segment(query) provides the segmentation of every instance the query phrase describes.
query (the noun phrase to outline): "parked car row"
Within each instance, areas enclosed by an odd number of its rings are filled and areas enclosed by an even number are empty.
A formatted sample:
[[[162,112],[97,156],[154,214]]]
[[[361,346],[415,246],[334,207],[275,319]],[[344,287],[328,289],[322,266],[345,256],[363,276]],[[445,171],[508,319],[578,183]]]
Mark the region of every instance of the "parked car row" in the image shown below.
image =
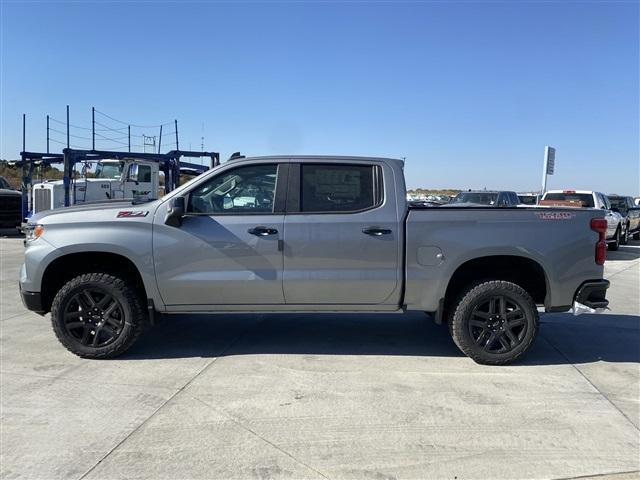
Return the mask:
[[[543,195],[533,192],[518,193],[511,191],[485,190],[470,190],[459,193],[447,203],[442,203],[434,200],[409,201],[410,206],[417,207],[506,207],[547,206],[585,208],[593,208],[605,210],[605,217],[607,221],[606,241],[611,250],[617,250],[619,246],[627,244],[630,236],[636,239],[640,239],[640,207],[636,199],[630,196],[612,195],[606,195],[600,192],[581,190],[550,190]]]

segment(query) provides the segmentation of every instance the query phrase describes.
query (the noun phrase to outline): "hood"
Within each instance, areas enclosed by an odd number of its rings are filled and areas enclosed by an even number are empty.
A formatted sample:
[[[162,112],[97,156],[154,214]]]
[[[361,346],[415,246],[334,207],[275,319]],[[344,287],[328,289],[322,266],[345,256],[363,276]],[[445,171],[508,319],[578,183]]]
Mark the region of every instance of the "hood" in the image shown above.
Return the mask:
[[[34,215],[29,219],[29,223],[33,224],[37,223],[46,217],[77,212],[81,212],[84,213],[94,211],[116,210],[129,207],[134,207],[148,209],[148,207],[152,202],[135,202],[130,199],[125,200],[119,199],[97,202],[90,202],[67,207],[60,208],[53,210],[48,210],[40,212]]]
[[[21,196],[21,192],[16,190],[4,189],[0,189],[0,195],[7,196],[16,196],[20,197]]]

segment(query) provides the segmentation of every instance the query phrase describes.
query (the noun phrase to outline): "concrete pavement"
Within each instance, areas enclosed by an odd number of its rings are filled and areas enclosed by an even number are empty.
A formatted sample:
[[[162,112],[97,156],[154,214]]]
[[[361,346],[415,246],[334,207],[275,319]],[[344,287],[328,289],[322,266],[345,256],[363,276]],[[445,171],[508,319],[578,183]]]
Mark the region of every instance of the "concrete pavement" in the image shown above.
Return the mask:
[[[23,251],[20,238],[0,238],[0,354],[1,386],[0,478],[35,478],[105,479],[128,478],[297,478],[346,478],[379,480],[397,478],[565,478],[609,474],[621,479],[637,478],[640,467],[640,241],[609,254],[605,275],[612,281],[610,314],[574,317],[567,314],[544,315],[538,342],[522,363],[506,367],[481,367],[460,354],[445,331],[419,315],[220,315],[172,318],[150,331],[130,353],[117,360],[89,361],[76,358],[57,343],[47,319],[26,311],[19,302],[16,281]]]

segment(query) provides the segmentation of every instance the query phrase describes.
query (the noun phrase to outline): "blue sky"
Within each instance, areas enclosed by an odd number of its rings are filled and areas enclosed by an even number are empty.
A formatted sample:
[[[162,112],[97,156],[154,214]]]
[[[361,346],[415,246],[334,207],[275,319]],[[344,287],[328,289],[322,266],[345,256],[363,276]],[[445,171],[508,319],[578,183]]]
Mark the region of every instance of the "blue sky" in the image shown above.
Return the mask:
[[[639,191],[639,2],[333,2],[329,3],[95,2],[2,2],[1,157],[16,159],[21,148],[21,114],[27,113],[27,148],[32,151],[45,149],[45,115],[64,120],[65,105],[70,104],[72,124],[89,128],[92,107],[129,123],[153,125],[178,118],[181,147],[199,149],[203,135],[206,149],[222,152],[223,159],[236,150],[252,155],[286,153],[335,154],[405,157],[408,186],[523,189],[539,189],[544,145],[557,147],[556,173],[549,181],[549,188],[575,187],[637,195]],[[102,117],[103,124],[113,129],[124,126]],[[134,132],[156,134],[155,128]],[[84,136],[88,132],[74,129],[75,135]]]

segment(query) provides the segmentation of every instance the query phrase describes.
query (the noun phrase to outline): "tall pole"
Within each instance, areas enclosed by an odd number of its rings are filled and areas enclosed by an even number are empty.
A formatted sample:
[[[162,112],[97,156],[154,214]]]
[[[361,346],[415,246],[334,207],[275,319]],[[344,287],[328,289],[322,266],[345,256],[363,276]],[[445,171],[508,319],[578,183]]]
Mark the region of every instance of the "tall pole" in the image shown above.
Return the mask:
[[[48,153],[50,152],[49,147],[49,137],[50,133],[49,128],[49,119],[50,119],[49,115],[47,115],[46,120],[47,135],[46,136],[46,152]]]
[[[23,113],[22,132],[22,151],[25,152],[26,150],[26,114]]]
[[[95,109],[96,108],[92,107],[92,150],[95,150]]]
[[[130,124],[128,127],[128,151],[131,152],[131,137]]]
[[[158,154],[162,153],[161,152],[161,149],[162,133],[163,126],[161,124],[160,129],[159,137],[158,148]]]
[[[176,150],[179,150],[178,135],[178,127],[177,120],[178,119],[174,120],[175,130],[176,146]]]
[[[66,125],[67,131],[66,129],[67,141],[67,148],[70,148],[70,139],[69,141],[70,136],[69,127],[70,129],[69,122],[69,105],[67,105],[66,108]]]

